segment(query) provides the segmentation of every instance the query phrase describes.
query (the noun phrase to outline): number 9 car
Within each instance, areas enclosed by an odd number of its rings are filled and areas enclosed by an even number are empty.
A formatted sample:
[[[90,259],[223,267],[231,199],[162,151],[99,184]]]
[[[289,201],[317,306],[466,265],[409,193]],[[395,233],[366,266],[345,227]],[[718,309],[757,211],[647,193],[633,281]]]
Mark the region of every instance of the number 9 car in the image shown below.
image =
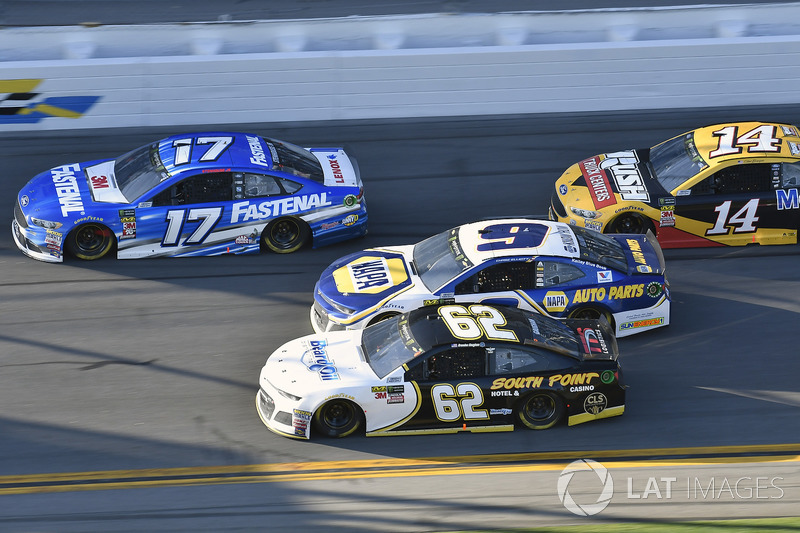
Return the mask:
[[[214,132],[175,136],[140,147],[117,158],[63,165],[35,176],[18,194],[11,231],[19,250],[32,258],[52,262],[62,262],[65,254],[87,260],[98,259],[115,250],[118,258],[213,255],[254,253],[263,248],[279,253],[293,252],[309,242],[316,247],[366,234],[367,213],[357,163],[340,148],[302,148],[285,142],[244,133]]]
[[[463,225],[438,234],[414,245],[374,248],[348,255],[337,260],[324,271],[316,285],[310,317],[314,330],[320,332],[341,329],[358,329],[399,313],[434,303],[455,303],[476,302],[514,306],[558,318],[606,318],[620,337],[667,326],[670,319],[670,297],[661,247],[652,235],[606,235],[562,223],[535,219],[510,218],[487,220]]]
[[[284,436],[307,439],[314,434],[341,438],[363,428],[368,436],[437,433],[508,431],[518,425],[534,429],[547,429],[564,420],[570,425],[621,415],[625,406],[625,388],[622,384],[616,340],[607,322],[594,320],[568,320],[564,322],[516,308],[478,304],[428,306],[380,322],[362,330],[329,332],[301,337],[282,346],[269,356],[260,374],[260,389],[255,398],[258,414],[269,429]]]

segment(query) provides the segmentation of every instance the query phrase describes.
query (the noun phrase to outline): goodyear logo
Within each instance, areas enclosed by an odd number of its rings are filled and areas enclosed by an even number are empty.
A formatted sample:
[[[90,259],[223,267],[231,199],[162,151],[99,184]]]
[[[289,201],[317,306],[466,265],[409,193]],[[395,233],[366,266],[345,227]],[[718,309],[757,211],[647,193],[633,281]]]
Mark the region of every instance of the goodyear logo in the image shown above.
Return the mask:
[[[100,98],[99,96],[48,96],[35,90],[44,80],[39,79],[14,79],[10,80],[0,80],[0,124],[19,123],[37,123],[45,118],[53,117],[70,118],[74,119],[82,117]]]
[[[357,259],[347,265],[336,270],[333,275],[337,290],[341,293],[358,293],[375,294],[403,283],[408,279],[402,259],[398,258],[387,259],[383,257],[366,256]]]
[[[569,299],[563,291],[548,291],[545,295],[543,302],[544,307],[546,308],[548,312],[563,312],[569,303]]]

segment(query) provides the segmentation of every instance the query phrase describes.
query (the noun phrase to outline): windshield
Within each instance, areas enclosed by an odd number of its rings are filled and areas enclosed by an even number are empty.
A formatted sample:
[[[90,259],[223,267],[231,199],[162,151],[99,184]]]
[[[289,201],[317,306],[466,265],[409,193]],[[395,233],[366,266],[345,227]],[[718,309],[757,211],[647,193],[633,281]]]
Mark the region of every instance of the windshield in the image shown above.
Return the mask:
[[[458,227],[445,232],[435,235],[415,245],[413,252],[414,261],[418,274],[429,291],[433,292],[458,275],[472,266],[471,261],[463,254],[461,245],[458,236]]]
[[[664,142],[652,148],[650,152],[650,160],[654,175],[666,191],[671,191],[707,167],[706,163],[699,154],[694,143],[692,132]]]
[[[158,144],[154,143],[136,149],[121,156],[115,160],[114,171],[117,184],[127,201],[131,202],[143,195],[169,176],[162,164],[158,152]]]
[[[322,167],[317,159],[307,150],[293,144],[271,139],[265,139],[273,160],[273,168],[301,177],[314,180],[319,183],[324,183],[324,176]]]
[[[592,262],[611,268],[625,272],[627,272],[628,268],[626,256],[622,245],[614,239],[608,236],[598,232],[575,226],[570,226],[578,239],[580,255],[581,259]]]
[[[377,376],[381,379],[403,364],[411,360],[420,353],[421,349],[414,341],[409,329],[407,317],[400,315],[379,322],[364,329],[362,336],[362,347],[367,361]]]

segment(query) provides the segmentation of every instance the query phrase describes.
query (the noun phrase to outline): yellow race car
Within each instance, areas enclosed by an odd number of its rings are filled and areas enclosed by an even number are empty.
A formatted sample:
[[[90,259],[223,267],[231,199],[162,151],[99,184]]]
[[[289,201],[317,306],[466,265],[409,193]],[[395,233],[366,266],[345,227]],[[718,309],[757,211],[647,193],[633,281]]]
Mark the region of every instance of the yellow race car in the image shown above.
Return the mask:
[[[655,232],[663,248],[719,246],[738,246],[750,244],[796,244],[800,218],[798,191],[800,187],[800,132],[795,125],[757,122],[741,122],[708,126],[684,133],[648,149],[627,150],[594,156],[569,167],[556,182],[549,213],[550,219],[609,233],[644,233],[650,230]]]

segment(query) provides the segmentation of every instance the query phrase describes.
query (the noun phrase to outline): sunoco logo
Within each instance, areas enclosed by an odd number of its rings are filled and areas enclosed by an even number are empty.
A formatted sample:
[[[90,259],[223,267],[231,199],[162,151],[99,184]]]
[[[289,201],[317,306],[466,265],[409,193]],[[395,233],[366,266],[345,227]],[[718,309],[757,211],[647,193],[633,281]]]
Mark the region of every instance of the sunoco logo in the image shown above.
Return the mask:
[[[607,469],[600,463],[587,459],[582,459],[570,463],[560,474],[557,485],[558,496],[565,508],[574,514],[581,516],[590,516],[598,514],[608,506],[613,495],[613,480]],[[577,503],[570,493],[569,489],[570,485],[577,486],[579,480],[583,481],[582,488],[586,489],[589,484],[596,485],[595,476],[602,486],[599,496],[593,503]],[[577,472],[579,477],[573,479]],[[585,494],[585,490],[580,493]]]

